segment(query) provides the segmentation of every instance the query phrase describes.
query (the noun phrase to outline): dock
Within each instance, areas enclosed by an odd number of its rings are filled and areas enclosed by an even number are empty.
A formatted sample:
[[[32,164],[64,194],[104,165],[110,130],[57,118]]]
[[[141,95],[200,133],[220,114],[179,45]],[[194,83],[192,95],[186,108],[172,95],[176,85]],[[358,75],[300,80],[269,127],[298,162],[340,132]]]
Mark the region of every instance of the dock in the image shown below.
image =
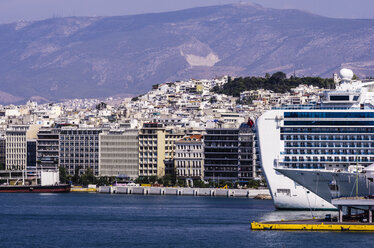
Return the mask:
[[[251,230],[295,230],[318,231],[363,231],[374,232],[373,214],[374,204],[374,199],[366,197],[345,197],[332,200],[332,204],[338,208],[338,217],[332,218],[331,217],[324,219],[291,220],[287,221],[281,220],[282,221],[259,222],[252,221],[251,226]]]
[[[310,219],[312,220],[301,220],[285,221],[263,222],[251,222],[251,230],[298,230],[303,231],[301,230],[310,231],[365,231],[374,232],[374,225],[369,223],[351,222],[327,222],[323,220],[316,220]]]
[[[265,196],[267,194],[270,198],[269,189],[229,189],[207,188],[194,188],[172,187],[153,187],[131,186],[100,186],[98,190],[99,193],[124,194],[129,194],[152,195],[165,195],[188,196],[198,196],[231,197],[241,197],[254,198],[259,195]]]

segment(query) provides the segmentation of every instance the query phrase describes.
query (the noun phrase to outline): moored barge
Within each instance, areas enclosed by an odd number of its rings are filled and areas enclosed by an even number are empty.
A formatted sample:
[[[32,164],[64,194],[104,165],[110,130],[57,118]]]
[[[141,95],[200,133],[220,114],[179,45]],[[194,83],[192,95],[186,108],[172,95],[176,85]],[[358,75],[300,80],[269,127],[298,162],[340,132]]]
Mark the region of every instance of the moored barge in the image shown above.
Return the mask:
[[[0,193],[66,193],[70,192],[71,185],[67,184],[60,184],[58,185],[4,185],[0,186]]]

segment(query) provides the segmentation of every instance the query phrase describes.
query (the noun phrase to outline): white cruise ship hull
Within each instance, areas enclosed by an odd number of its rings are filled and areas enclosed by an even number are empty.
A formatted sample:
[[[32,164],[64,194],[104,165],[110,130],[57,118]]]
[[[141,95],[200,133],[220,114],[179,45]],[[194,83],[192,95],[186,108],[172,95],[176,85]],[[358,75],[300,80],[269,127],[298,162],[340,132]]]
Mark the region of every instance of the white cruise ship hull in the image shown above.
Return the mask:
[[[289,178],[297,182],[324,199],[329,202],[334,198],[345,197],[362,196],[366,196],[370,195],[374,193],[374,183],[368,180],[366,174],[360,174],[345,172],[337,172],[325,170],[312,170],[290,169],[279,168],[277,170]],[[334,185],[332,188],[332,183]]]
[[[321,210],[336,209],[333,205],[299,184],[278,172],[276,170],[280,153],[283,149],[283,144],[280,139],[280,122],[279,120],[283,114],[283,110],[274,110],[264,113],[257,121],[257,129],[259,149],[259,154],[263,172],[265,176],[274,204],[277,209],[317,209]]]

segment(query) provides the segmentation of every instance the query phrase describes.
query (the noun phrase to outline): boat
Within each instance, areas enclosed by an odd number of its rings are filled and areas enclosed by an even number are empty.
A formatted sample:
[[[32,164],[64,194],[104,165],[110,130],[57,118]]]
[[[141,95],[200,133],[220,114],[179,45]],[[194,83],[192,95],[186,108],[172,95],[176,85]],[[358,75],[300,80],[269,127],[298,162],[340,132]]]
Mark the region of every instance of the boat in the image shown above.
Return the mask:
[[[320,210],[335,209],[329,200],[330,198],[322,195],[321,191],[311,190],[312,186],[304,182],[314,180],[313,175],[302,177],[306,180],[297,179],[297,176],[289,177],[284,174],[285,170],[308,171],[344,172],[348,179],[349,175],[348,168],[359,163],[363,168],[374,162],[374,81],[367,81],[353,80],[353,72],[347,68],[340,71],[341,80],[337,81],[335,90],[325,90],[321,95],[319,101],[312,104],[302,105],[283,106],[267,111],[257,119],[256,125],[257,129],[260,162],[273,200],[276,208],[281,209],[316,209]],[[350,194],[341,188],[341,195]],[[326,181],[326,185],[332,181]]]
[[[0,193],[66,193],[70,192],[70,185],[68,184],[61,184],[57,185],[1,185],[0,188]]]
[[[54,170],[43,170],[45,171],[40,171],[34,174],[26,171],[17,171],[15,174],[19,174],[18,177],[19,178],[12,176],[12,172],[14,173],[14,171],[2,171],[0,173],[1,175],[8,174],[10,175],[1,179],[8,181],[0,186],[0,193],[66,193],[71,191],[71,184],[60,184],[59,179],[59,172]],[[8,182],[13,181],[13,184]],[[33,176],[28,176],[31,174]],[[21,183],[21,185],[18,184]]]

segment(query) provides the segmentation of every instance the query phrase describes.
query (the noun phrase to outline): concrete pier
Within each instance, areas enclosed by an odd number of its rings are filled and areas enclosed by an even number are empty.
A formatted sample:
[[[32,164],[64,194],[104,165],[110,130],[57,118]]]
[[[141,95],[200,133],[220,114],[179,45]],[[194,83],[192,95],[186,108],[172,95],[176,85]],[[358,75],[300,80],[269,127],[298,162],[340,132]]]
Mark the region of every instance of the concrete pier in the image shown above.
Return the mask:
[[[269,189],[227,189],[205,188],[183,188],[161,187],[157,187],[125,186],[100,186],[98,192],[101,193],[124,194],[130,194],[153,195],[167,195],[190,196],[207,196],[230,197],[241,197],[254,198],[258,195],[269,195]]]
[[[366,216],[368,223],[373,223],[373,215],[372,211],[374,204],[374,199],[370,199],[362,197],[345,197],[343,198],[332,199],[332,204],[338,207],[339,213],[338,221],[343,223],[343,208],[347,208],[347,216],[351,216],[352,214],[352,208],[361,212]]]

